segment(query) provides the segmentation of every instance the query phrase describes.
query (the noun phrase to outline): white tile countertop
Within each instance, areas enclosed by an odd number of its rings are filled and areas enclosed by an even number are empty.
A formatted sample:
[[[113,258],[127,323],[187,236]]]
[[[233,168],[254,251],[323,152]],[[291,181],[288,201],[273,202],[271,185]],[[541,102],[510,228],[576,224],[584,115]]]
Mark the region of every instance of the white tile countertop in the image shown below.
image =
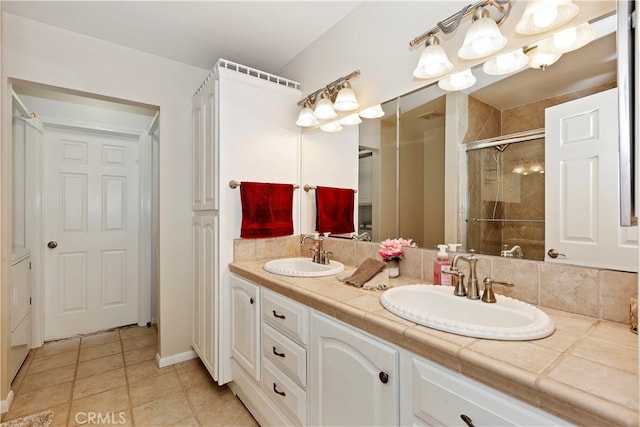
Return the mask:
[[[626,325],[540,307],[555,323],[556,331],[547,338],[531,341],[501,341],[471,338],[434,330],[403,319],[386,310],[379,302],[380,292],[368,291],[342,284],[335,277],[307,278],[279,276],[265,271],[263,261],[235,261],[229,265],[231,272],[327,314],[451,369],[579,425],[588,426],[638,426],[638,338]],[[391,281],[393,286],[417,283],[422,281],[402,276]]]

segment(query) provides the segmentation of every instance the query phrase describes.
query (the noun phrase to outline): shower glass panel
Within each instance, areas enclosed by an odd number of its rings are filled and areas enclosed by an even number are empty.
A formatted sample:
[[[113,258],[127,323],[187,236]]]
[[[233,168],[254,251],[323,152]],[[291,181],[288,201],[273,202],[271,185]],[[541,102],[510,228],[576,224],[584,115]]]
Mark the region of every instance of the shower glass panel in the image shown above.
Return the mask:
[[[511,249],[518,245],[522,250],[513,250],[513,256],[534,260],[544,260],[545,213],[544,150],[544,137],[520,142],[493,146],[467,151],[468,171],[467,238],[468,246],[484,254],[501,255],[502,251]]]

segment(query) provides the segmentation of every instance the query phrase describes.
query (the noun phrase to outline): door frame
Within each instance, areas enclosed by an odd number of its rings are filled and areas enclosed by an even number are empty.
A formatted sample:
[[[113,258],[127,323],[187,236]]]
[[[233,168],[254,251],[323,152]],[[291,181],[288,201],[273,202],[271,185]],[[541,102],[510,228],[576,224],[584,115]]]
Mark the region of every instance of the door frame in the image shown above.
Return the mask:
[[[48,127],[80,130],[111,135],[138,137],[140,163],[139,167],[140,187],[140,202],[138,206],[139,230],[138,228],[139,253],[138,326],[145,326],[150,320],[150,297],[151,285],[150,281],[151,255],[153,248],[151,244],[151,215],[156,206],[152,196],[152,180],[151,176],[152,160],[151,139],[147,132],[129,132],[101,127],[89,126],[61,122],[43,121],[44,133]],[[32,194],[27,194],[28,200],[33,200],[33,243],[32,254],[37,253],[36,258],[41,261],[33,264],[33,288],[34,302],[32,314],[33,318],[33,347],[40,347],[44,342],[44,212],[43,206],[44,196],[44,138],[33,147],[33,155],[28,160],[27,170],[31,169],[35,174]]]

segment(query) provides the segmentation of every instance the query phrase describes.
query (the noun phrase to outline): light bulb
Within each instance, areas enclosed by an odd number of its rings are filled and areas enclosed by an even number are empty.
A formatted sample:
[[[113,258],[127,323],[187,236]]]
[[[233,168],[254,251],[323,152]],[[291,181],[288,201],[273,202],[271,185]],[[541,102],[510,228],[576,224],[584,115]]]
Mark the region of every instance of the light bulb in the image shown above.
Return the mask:
[[[507,54],[499,55],[496,58],[496,65],[498,69],[503,70],[508,70],[512,68],[515,64],[515,60],[514,53],[512,52]]]
[[[457,88],[462,87],[465,83],[466,79],[464,73],[462,72],[458,73],[452,74],[450,79],[452,87]]]
[[[483,56],[488,55],[491,50],[491,37],[482,37],[477,39],[476,39],[471,42],[471,47],[474,52],[478,54]]]
[[[338,132],[342,130],[342,127],[339,122],[335,121],[324,124],[320,128],[321,130],[330,133]]]
[[[558,14],[558,10],[556,6],[551,6],[537,11],[533,14],[532,19],[534,25],[539,28],[546,28],[557,18]]]

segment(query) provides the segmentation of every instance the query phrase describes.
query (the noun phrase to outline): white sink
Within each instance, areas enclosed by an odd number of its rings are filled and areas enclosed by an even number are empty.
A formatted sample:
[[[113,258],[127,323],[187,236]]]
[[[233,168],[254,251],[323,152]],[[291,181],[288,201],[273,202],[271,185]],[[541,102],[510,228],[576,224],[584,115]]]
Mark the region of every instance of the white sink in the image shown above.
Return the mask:
[[[484,303],[479,300],[473,300],[453,295],[453,287],[432,285],[408,285],[389,289],[381,295],[380,301],[387,310],[407,320],[438,330],[471,337],[501,340],[529,340],[543,338],[552,334],[555,329],[553,321],[543,312],[537,308],[521,301],[501,295],[496,295],[497,303]]]
[[[264,264],[264,269],[269,272],[280,275],[298,277],[319,277],[328,276],[340,273],[344,270],[344,265],[339,262],[331,260],[328,265],[315,263],[309,258],[299,258],[286,258],[271,260]]]

